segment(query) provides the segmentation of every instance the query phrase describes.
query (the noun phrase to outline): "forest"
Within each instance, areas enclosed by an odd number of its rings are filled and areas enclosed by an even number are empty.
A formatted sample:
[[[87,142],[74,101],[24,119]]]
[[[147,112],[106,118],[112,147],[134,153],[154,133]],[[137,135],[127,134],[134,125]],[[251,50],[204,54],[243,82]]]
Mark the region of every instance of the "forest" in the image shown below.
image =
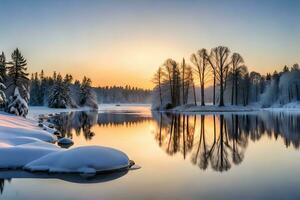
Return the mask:
[[[240,106],[257,105],[263,107],[269,107],[275,105],[281,105],[300,100],[300,72],[299,65],[296,63],[290,67],[286,66],[279,72],[275,71],[264,75],[254,71],[249,71],[242,56],[238,53],[232,53],[228,47],[222,46],[218,46],[209,51],[204,48],[197,51],[190,56],[190,63],[183,58],[181,64],[170,58],[165,61],[157,70],[153,78],[154,88],[152,103],[152,108],[160,110],[173,108],[179,106],[188,104],[204,106],[209,103],[220,106],[231,105]],[[211,102],[206,102],[208,87],[213,89],[209,93]]]
[[[54,71],[52,76],[46,76],[43,70],[31,74],[31,79],[27,69],[27,62],[18,48],[11,54],[11,60],[7,60],[4,52],[1,53],[0,58],[0,106],[2,110],[22,116],[26,116],[28,112],[28,105],[33,106],[47,106],[50,108],[67,108],[90,107],[94,109],[98,109],[98,103],[149,103],[151,100],[152,91],[145,89],[129,86],[124,87],[120,86],[92,87],[92,82],[90,78],[84,76],[82,80],[75,80],[71,74],[67,74],[63,75]]]
[[[35,106],[51,105],[48,107],[72,107],[74,108],[84,106],[88,106],[96,108],[98,103],[150,103],[152,94],[151,90],[128,86],[123,87],[119,86],[91,87],[92,83],[90,79],[85,76],[81,82],[78,80],[74,80],[71,74],[67,74],[63,77],[55,72],[54,71],[52,76],[45,76],[43,70],[39,73],[33,73],[30,81],[31,83],[30,93],[31,98],[29,102],[30,105]],[[63,91],[61,94],[62,98],[67,102],[67,106],[62,102],[58,105],[54,105],[52,106],[53,98],[51,95],[52,88],[58,91],[56,92]],[[83,98],[87,98],[86,102],[81,101]],[[58,85],[55,88],[54,85]],[[84,93],[86,97],[83,96]]]
[[[121,86],[114,86],[98,87],[94,88],[95,93],[96,91],[97,98],[99,103],[151,103],[152,91],[148,89],[133,87],[126,85],[125,87]]]
[[[0,105],[2,110],[16,115],[25,117],[28,113],[28,105],[46,105],[51,108],[62,108],[87,106],[96,109],[98,106],[95,94],[91,86],[92,82],[85,76],[81,82],[77,80],[73,83],[73,77],[67,73],[64,78],[58,73],[54,72],[52,77],[45,76],[42,70],[40,74],[36,73],[32,74],[31,79],[29,79],[29,74],[27,71],[27,62],[21,53],[19,49],[15,49],[11,55],[11,60],[7,60],[5,54],[2,52],[0,56]]]

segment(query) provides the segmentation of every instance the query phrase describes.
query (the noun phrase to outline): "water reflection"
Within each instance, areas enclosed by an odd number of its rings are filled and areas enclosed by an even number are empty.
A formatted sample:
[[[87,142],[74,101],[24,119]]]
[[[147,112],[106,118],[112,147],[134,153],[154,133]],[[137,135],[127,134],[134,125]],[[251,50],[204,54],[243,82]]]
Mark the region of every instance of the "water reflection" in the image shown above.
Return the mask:
[[[33,173],[25,171],[19,170],[12,170],[8,171],[1,171],[0,174],[0,194],[2,194],[4,190],[6,185],[10,183],[12,179],[59,179],[69,183],[88,184],[101,183],[111,181],[120,178],[128,173],[128,170],[124,170],[112,173],[107,173],[94,175],[89,177],[90,176],[85,176],[77,174],[57,174],[37,173]]]
[[[274,137],[275,139],[282,138],[286,147],[292,146],[297,149],[299,148],[300,134],[300,116],[286,113],[282,113],[260,112],[262,113],[242,114],[201,115],[182,115],[176,114],[174,115],[162,113],[152,113],[157,125],[155,133],[155,138],[160,146],[167,154],[172,155],[179,153],[182,154],[184,159],[189,158],[192,163],[204,171],[210,166],[213,170],[222,172],[230,169],[233,165],[237,165],[241,163],[245,156],[245,151],[250,140],[254,142],[259,140],[265,135],[268,137]]]
[[[73,136],[73,129],[77,137],[82,133],[86,140],[91,140],[95,134],[92,130],[93,126],[97,125],[101,127],[110,127],[112,128],[118,126],[130,127],[143,122],[153,120],[150,116],[143,115],[136,113],[125,112],[123,113],[116,113],[112,112],[104,113],[99,113],[96,111],[84,111],[80,112],[73,112],[63,113],[59,115],[54,116],[48,120],[52,123],[55,124],[56,128],[61,132],[63,137],[67,137],[72,138]]]
[[[3,179],[0,179],[0,194],[2,194],[4,189],[5,181],[7,180]],[[10,180],[9,178],[8,180]]]

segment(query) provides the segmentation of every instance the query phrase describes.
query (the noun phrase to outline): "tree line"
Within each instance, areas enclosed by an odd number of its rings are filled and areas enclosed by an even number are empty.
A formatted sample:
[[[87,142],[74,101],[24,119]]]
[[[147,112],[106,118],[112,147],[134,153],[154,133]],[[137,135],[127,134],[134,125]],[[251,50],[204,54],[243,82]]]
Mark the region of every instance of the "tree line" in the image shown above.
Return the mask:
[[[120,86],[112,86],[98,87],[94,88],[95,92],[96,92],[99,103],[150,103],[151,99],[152,91],[148,89],[139,88],[137,87],[133,87],[129,85],[124,86],[126,87]]]
[[[153,109],[167,109],[182,105],[189,104],[197,105],[198,98],[201,106],[205,106],[206,92],[208,83],[212,88],[212,105],[224,106],[225,104],[246,106],[252,103],[261,103],[262,106],[270,106],[275,103],[283,104],[291,102],[296,100],[300,100],[299,64],[295,64],[290,68],[285,66],[281,72],[274,71],[273,74],[262,75],[256,71],[249,72],[242,56],[238,53],[231,53],[229,47],[219,46],[208,51],[204,48],[199,50],[190,56],[190,63],[187,63],[184,57],[181,63],[169,58],[158,69],[153,77],[153,81],[155,85],[153,96]],[[197,87],[200,91],[200,95],[197,98]]]
[[[72,74],[67,74],[63,77],[60,73],[54,72],[52,76],[45,76],[43,70],[39,73],[33,73],[31,76],[31,85],[30,94],[31,98],[29,104],[33,106],[40,106],[47,105],[51,108],[65,108],[70,107],[74,108],[81,107],[85,106],[90,107],[97,109],[98,107],[96,96],[93,90],[91,85],[92,83],[91,79],[84,76],[82,81],[74,80]]]
[[[27,71],[27,61],[21,53],[17,47],[11,55],[11,60],[8,61],[3,51],[0,55],[0,108],[5,111],[20,116],[26,116],[28,112],[28,105],[46,105],[51,108],[62,108],[71,107],[88,106],[94,108],[98,107],[96,97],[91,85],[92,84],[91,79],[84,77],[81,82],[77,80],[73,81],[72,75],[67,74],[63,77],[58,73],[54,72],[52,77],[48,76],[45,76],[43,70],[39,74],[34,72],[29,80],[29,74]]]

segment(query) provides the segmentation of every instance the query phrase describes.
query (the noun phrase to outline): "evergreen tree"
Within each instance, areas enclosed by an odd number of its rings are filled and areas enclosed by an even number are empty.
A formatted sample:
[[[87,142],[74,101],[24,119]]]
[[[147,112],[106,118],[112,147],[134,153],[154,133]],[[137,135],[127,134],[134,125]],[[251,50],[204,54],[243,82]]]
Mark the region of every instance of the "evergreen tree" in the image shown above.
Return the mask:
[[[4,54],[4,52],[2,52],[2,54],[0,56],[0,76],[2,80],[3,83],[6,79],[6,58]]]
[[[7,110],[8,112],[25,117],[27,115],[28,111],[28,106],[27,104],[29,100],[30,94],[29,96],[28,86],[29,84],[28,73],[26,73],[27,69],[26,65],[27,65],[26,59],[23,57],[18,48],[12,54],[11,59],[12,57],[12,61],[8,63],[8,67],[7,68],[8,72],[9,82],[7,89],[8,89],[9,96],[9,100]]]
[[[11,82],[9,86],[7,87],[11,87],[16,88],[14,87],[19,87],[19,89],[23,89],[28,86],[28,73],[26,73],[27,69],[26,65],[27,65],[26,59],[25,59],[17,48],[12,54],[12,62],[9,62],[9,66],[7,67],[8,71],[8,76],[11,78]]]
[[[6,88],[6,87],[3,82],[3,78],[0,74],[0,106],[2,109],[5,105],[6,101],[6,96],[4,91]]]
[[[66,108],[70,106],[71,97],[70,99],[70,97],[68,85],[62,80],[62,76],[59,74],[58,74],[55,81],[49,96],[48,102],[48,106],[51,108]]]
[[[32,74],[31,81],[30,98],[31,96],[29,104],[35,106],[41,105],[40,96],[40,80],[38,78],[38,74],[36,73],[34,74]]]
[[[46,94],[48,94],[49,85],[48,87],[47,82],[44,76],[44,72],[42,69],[39,75],[40,83],[39,93],[39,97],[38,101],[40,105],[44,105],[44,101]]]
[[[91,79],[88,78],[84,76],[84,77],[80,86],[80,95],[79,102],[80,106],[88,106],[97,109],[98,107],[97,103],[96,96],[91,87]]]
[[[6,59],[4,54],[2,51],[2,54],[0,56],[0,107],[4,107],[6,100],[6,96],[4,91],[6,88],[5,84],[4,83],[6,79]]]

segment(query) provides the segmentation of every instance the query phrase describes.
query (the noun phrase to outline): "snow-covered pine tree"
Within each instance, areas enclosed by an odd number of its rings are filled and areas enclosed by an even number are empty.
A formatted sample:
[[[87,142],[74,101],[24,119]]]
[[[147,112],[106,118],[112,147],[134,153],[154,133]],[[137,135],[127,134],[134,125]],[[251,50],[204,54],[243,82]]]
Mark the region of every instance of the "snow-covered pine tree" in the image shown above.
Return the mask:
[[[87,106],[96,109],[98,109],[98,106],[96,96],[94,92],[91,87],[91,79],[88,78],[84,76],[84,77],[80,86],[80,95],[79,102],[80,106]]]
[[[7,112],[15,114],[21,116],[25,117],[27,115],[28,111],[28,102],[30,97],[29,92],[29,84],[28,73],[26,73],[27,69],[26,65],[27,65],[26,59],[23,57],[18,48],[12,53],[11,59],[12,57],[12,61],[8,63],[7,69],[8,71],[8,75],[9,81],[8,79],[7,93],[9,97],[8,102],[7,109],[6,107]]]
[[[6,88],[5,84],[3,83],[3,79],[0,75],[0,108],[6,107],[5,106],[6,100],[6,96],[4,91]]]
[[[6,81],[6,61],[4,53],[2,51],[2,54],[0,56],[0,106],[2,109],[5,105],[6,101],[6,96],[4,91],[6,88],[5,84],[4,83],[5,79]]]
[[[0,56],[0,75],[2,79],[2,81],[3,83],[6,79],[6,58],[4,54],[4,52],[2,52]]]
[[[69,91],[68,84],[62,80],[62,77],[59,73],[56,78],[53,86],[49,96],[48,102],[48,106],[51,108],[66,108],[70,106],[70,102],[71,102]]]

